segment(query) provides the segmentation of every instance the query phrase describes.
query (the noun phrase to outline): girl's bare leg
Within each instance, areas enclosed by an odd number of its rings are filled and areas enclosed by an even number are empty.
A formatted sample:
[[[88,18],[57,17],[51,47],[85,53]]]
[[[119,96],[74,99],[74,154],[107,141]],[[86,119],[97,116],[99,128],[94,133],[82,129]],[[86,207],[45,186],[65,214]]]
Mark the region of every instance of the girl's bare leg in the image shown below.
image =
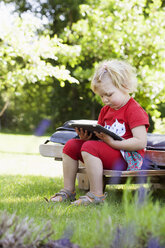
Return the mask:
[[[103,166],[102,162],[99,158],[92,155],[87,152],[82,152],[82,156],[86,167],[87,173],[89,179],[90,185],[90,192],[91,192],[96,195],[102,195],[103,193]]]
[[[75,184],[76,176],[78,168],[78,161],[73,159],[67,155],[63,153],[63,169],[64,185],[64,189],[66,189],[70,191],[70,192],[74,192],[75,190]]]
[[[78,168],[78,162],[77,160],[73,160],[72,158],[67,155],[63,153],[63,169],[64,185],[64,189],[69,190],[67,191],[74,192],[75,190],[75,184],[76,176]],[[56,202],[60,201],[61,196],[57,196],[53,197],[52,201]]]

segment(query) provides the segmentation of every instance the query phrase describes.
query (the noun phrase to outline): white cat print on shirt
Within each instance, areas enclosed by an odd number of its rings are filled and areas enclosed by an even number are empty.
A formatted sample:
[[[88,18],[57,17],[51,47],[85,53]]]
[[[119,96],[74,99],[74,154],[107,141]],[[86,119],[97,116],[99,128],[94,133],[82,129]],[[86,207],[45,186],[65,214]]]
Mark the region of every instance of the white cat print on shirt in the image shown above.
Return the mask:
[[[123,122],[122,124],[118,122],[117,118],[116,120],[111,126],[106,124],[106,122],[104,127],[112,132],[113,132],[119,136],[121,136],[122,137],[125,133],[126,132],[125,123]]]

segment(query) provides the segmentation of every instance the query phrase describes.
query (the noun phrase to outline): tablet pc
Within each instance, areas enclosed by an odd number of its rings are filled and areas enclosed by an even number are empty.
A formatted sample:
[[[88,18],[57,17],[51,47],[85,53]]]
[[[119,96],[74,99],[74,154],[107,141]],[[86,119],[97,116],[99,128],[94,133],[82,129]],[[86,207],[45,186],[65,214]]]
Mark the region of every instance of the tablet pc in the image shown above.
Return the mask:
[[[74,122],[76,123],[70,123],[70,126],[74,128],[83,128],[83,129],[93,133],[95,131],[100,133],[101,132],[102,132],[111,136],[113,139],[118,140],[123,140],[122,138],[111,131],[98,124],[92,124],[80,123],[76,122],[78,123]]]

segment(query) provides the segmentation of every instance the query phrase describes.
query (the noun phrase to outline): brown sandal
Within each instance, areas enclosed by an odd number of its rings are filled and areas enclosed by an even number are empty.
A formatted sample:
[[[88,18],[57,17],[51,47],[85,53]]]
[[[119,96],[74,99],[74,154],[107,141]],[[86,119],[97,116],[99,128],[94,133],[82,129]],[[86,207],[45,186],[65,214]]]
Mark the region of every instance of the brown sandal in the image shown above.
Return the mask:
[[[48,202],[51,202],[49,201],[55,202],[61,202],[70,201],[74,201],[76,200],[75,195],[76,197],[76,193],[75,192],[71,192],[65,189],[61,189],[59,193],[57,193],[50,198],[49,200],[46,198],[44,199]],[[54,201],[53,198],[54,200],[57,196],[61,196],[60,197],[58,201]]]
[[[93,192],[89,192],[84,196],[80,196],[79,199],[71,203],[72,204],[77,206],[82,205],[86,205],[84,206],[91,204],[97,204],[104,203],[104,201],[107,195],[107,193],[105,193],[105,194],[101,196],[97,196],[92,193]]]

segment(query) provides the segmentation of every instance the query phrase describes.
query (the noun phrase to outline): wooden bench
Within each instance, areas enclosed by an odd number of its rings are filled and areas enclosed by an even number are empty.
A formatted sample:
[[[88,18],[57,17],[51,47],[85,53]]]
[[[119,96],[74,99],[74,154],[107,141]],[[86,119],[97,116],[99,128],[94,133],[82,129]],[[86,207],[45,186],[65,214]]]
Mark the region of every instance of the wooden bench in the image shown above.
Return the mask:
[[[147,157],[157,164],[159,168],[159,170],[151,170],[129,171],[120,171],[104,170],[103,172],[104,186],[105,188],[108,183],[108,185],[115,184],[125,184],[128,178],[130,178],[132,183],[139,184],[143,183],[147,183],[148,179],[149,179],[151,184],[155,187],[160,188],[164,188],[165,186],[165,151],[155,150],[146,150],[145,155],[146,153]],[[39,146],[39,150],[41,155],[47,157],[52,157],[56,160],[62,160],[62,154],[63,146],[65,145],[54,143],[50,143],[48,144],[42,144]],[[83,163],[79,161],[79,166],[77,176],[79,189],[88,190],[89,188],[89,181],[86,173],[86,169]]]

